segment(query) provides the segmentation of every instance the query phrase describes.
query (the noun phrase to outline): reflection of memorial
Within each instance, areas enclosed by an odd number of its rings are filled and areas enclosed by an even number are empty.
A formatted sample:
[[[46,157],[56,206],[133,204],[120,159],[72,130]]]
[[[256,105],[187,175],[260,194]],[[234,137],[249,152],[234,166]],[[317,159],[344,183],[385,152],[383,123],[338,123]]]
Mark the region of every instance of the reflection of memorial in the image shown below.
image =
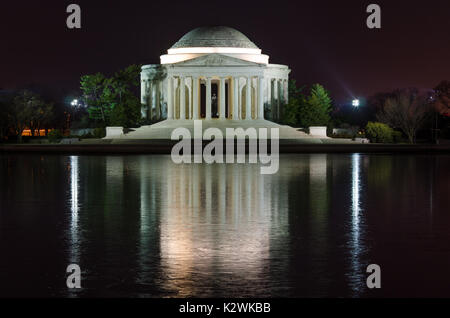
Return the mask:
[[[174,284],[173,288],[177,288],[187,295],[193,292],[194,286],[189,283],[194,272],[201,276],[214,271],[219,275],[224,275],[231,279],[255,279],[264,272],[269,255],[271,222],[272,217],[270,188],[265,187],[265,177],[259,173],[259,167],[252,165],[174,165],[168,162],[167,175],[167,209],[161,217],[161,235],[160,240],[162,264],[166,274]]]

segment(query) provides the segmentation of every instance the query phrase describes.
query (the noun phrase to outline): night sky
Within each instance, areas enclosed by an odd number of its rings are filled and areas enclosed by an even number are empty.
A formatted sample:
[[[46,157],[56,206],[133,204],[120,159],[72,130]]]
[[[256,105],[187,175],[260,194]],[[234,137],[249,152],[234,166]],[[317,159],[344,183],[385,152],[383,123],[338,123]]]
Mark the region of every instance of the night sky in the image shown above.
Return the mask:
[[[183,35],[195,27],[211,25],[224,25],[233,27],[244,33],[269,56],[272,63],[289,65],[292,70],[291,76],[300,84],[320,83],[330,90],[334,99],[341,104],[355,96],[367,97],[374,93],[403,87],[434,88],[441,80],[450,79],[450,0],[406,1],[402,0],[378,1],[288,1],[274,0],[266,2],[260,1],[197,1],[189,0],[108,1],[90,0],[44,1],[2,1],[0,15],[1,36],[0,45],[0,88],[7,89],[21,88],[33,83],[46,86],[58,91],[71,92],[78,90],[80,76],[97,72],[111,73],[130,64],[148,64],[159,63],[159,57]],[[82,11],[82,30],[69,30],[66,26],[66,6],[71,3],[80,4]],[[371,3],[378,3],[382,9],[382,30],[371,30],[366,27],[366,6]]]

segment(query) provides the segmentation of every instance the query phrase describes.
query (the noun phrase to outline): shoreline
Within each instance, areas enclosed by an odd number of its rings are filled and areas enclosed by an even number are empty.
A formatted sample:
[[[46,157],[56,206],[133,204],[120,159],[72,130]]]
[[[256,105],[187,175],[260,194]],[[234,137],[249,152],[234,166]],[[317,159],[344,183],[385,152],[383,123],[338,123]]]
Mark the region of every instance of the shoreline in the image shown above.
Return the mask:
[[[55,144],[0,144],[0,154],[23,153],[64,154],[97,154],[101,155],[110,154],[170,154],[173,146],[178,141],[166,140],[155,140],[142,143],[129,143],[125,144],[115,143],[97,143]],[[292,141],[280,142],[279,149],[279,153],[289,153],[293,154],[298,153],[393,153],[400,154],[409,153],[432,154],[450,154],[450,144],[443,144],[439,145],[429,144],[348,144],[344,143],[322,144],[303,144]],[[210,142],[209,141],[203,142],[203,147]],[[270,149],[270,143],[267,148]]]

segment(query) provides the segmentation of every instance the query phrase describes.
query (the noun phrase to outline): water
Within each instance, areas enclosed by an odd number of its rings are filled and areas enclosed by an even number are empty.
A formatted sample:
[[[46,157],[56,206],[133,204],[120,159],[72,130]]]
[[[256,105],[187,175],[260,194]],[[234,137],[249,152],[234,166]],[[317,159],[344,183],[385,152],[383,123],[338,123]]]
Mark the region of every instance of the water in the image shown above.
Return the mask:
[[[334,154],[282,155],[279,172],[274,175],[261,175],[259,165],[240,164],[226,165],[174,165],[169,156],[88,156],[14,155],[0,155],[0,296],[111,297],[369,297],[450,296],[450,189],[449,176],[450,156]],[[82,289],[73,293],[66,288],[66,267],[74,262],[82,268]],[[367,265],[380,264],[382,272],[382,289],[370,290],[366,288]]]

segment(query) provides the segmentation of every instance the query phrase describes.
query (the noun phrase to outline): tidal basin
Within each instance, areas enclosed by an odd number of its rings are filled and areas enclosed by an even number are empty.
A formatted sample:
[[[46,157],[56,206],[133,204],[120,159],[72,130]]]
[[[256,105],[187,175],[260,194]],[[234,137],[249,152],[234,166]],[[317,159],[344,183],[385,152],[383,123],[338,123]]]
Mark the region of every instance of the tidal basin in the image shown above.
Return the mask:
[[[278,174],[261,175],[260,164],[174,164],[169,155],[77,156],[22,154],[2,154],[0,161],[0,296],[77,297],[371,297],[450,296],[450,210],[449,155],[331,154],[281,154]],[[79,263],[82,271],[82,290],[72,291],[66,288],[66,266]],[[368,264],[379,264],[382,272],[382,289],[370,290],[366,286]]]

